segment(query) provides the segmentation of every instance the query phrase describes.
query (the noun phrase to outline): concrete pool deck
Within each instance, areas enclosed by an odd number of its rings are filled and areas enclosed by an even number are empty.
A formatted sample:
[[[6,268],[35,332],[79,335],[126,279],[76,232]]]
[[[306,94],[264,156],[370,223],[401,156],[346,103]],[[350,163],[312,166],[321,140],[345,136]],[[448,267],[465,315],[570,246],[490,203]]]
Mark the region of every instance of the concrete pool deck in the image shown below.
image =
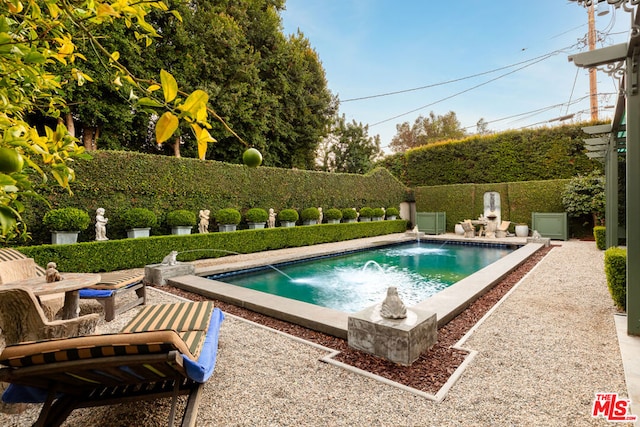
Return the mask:
[[[289,299],[204,278],[204,276],[247,269],[297,260],[398,243],[415,241],[416,237],[403,233],[299,248],[291,248],[254,254],[231,255],[226,257],[192,262],[196,267],[196,275],[180,276],[168,279],[168,283],[179,288],[236,305],[276,318],[301,325],[305,327],[345,339],[347,338],[347,326],[349,314],[339,311]],[[501,239],[469,238],[446,234],[434,236],[424,236],[422,240],[432,240],[446,242],[459,241],[494,244],[523,245],[517,250],[413,307],[436,314],[439,326],[445,324],[462,311],[474,300],[491,288],[492,286],[543,246],[540,242],[526,244],[526,238],[509,237]]]

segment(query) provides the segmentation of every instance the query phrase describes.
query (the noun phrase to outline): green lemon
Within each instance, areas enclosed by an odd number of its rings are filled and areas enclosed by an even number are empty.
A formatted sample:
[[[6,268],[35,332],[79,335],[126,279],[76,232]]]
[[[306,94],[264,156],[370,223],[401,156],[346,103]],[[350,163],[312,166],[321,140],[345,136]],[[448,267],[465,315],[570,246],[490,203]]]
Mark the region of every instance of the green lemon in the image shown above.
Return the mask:
[[[8,173],[19,172],[22,170],[24,163],[22,156],[15,150],[10,148],[0,148],[0,172]]]
[[[249,148],[244,152],[242,157],[244,164],[250,167],[255,167],[259,166],[262,162],[262,155],[257,149],[253,148]]]

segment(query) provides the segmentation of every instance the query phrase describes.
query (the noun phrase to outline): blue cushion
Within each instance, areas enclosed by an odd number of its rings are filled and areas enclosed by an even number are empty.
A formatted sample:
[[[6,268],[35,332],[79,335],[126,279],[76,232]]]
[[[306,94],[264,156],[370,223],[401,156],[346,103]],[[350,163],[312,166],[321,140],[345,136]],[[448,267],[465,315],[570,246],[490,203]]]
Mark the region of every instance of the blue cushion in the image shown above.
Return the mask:
[[[108,290],[107,290],[85,289],[87,288],[83,289],[80,289],[79,293],[79,297],[82,298],[107,298],[112,296],[116,291]]]

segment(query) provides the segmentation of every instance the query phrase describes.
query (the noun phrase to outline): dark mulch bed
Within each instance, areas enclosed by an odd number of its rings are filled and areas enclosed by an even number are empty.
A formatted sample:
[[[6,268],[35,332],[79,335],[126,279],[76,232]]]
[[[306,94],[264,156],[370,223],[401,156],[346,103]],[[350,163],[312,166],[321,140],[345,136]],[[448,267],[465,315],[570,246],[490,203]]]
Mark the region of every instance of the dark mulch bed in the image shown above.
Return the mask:
[[[334,359],[418,390],[434,394],[441,388],[466,357],[466,352],[450,348],[468,331],[529,271],[554,247],[550,246],[539,251],[508,275],[491,290],[473,303],[462,313],[438,330],[438,341],[432,348],[421,355],[419,359],[410,366],[402,366],[350,348],[345,340],[314,331],[217,300],[216,305],[223,311],[342,352]],[[162,286],[161,289],[192,300],[202,300],[206,298],[171,286]]]

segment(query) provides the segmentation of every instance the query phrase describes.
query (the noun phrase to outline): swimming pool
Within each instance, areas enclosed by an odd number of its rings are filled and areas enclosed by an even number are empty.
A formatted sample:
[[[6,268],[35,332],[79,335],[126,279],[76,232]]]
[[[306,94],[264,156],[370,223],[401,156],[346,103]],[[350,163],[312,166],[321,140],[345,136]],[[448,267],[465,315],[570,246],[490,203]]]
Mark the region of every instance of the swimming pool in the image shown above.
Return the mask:
[[[415,305],[514,251],[514,246],[500,245],[479,246],[437,242],[414,242],[382,247],[335,256],[315,258],[309,261],[280,264],[253,269],[249,272],[235,272],[208,276],[213,280],[349,313],[353,313],[382,301],[389,286],[396,286],[400,296],[407,306]]]

